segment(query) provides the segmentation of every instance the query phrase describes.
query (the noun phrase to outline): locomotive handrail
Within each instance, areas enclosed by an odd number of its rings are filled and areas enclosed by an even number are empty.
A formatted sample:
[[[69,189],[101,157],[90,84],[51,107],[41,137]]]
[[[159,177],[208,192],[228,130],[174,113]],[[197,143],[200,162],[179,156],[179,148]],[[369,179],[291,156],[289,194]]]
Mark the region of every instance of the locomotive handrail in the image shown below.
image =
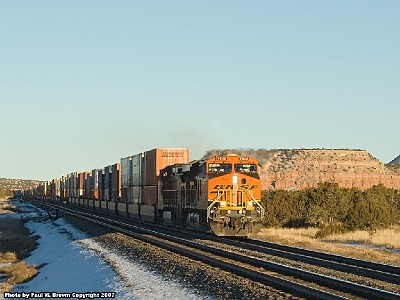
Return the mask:
[[[208,206],[207,211],[207,222],[210,217],[210,211],[211,209],[217,201],[221,198],[224,193],[224,191],[220,194],[219,190],[218,193],[217,199],[216,197],[215,200]]]
[[[260,209],[261,219],[263,219],[265,215],[265,210],[257,200],[255,199],[250,190],[249,189],[249,193],[254,202],[257,204]]]

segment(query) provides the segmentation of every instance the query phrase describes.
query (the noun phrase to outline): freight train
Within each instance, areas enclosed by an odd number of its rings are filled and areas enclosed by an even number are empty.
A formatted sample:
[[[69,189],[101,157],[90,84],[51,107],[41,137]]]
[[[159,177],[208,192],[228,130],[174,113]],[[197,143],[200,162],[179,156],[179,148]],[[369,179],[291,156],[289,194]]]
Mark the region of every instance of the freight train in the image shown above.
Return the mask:
[[[189,148],[157,148],[152,150],[123,158],[120,163],[87,172],[75,172],[51,181],[25,192],[25,196],[30,196],[51,201],[58,201],[133,218],[139,220],[198,231],[206,232],[210,231],[219,236],[232,236],[247,237],[257,233],[261,228],[264,215],[264,208],[260,205],[261,193],[261,186],[258,161],[251,157],[232,154],[219,155],[189,162]]]

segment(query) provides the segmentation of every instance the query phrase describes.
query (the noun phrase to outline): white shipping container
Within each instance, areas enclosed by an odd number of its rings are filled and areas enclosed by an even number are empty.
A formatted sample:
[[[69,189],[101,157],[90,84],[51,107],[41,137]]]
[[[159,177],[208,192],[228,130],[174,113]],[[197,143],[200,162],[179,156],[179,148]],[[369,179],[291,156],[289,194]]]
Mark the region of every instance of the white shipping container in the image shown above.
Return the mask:
[[[49,181],[48,181],[44,183],[44,196],[47,196],[47,193],[49,189]]]
[[[76,197],[77,195],[77,191],[76,193],[78,186],[78,174],[77,172],[73,172],[72,174],[71,172],[71,192],[72,190],[71,196],[72,196]]]
[[[60,179],[56,179],[55,186],[56,190],[55,195],[56,197],[60,197],[61,184],[61,180]]]
[[[93,170],[92,171],[92,175],[91,173],[92,179],[92,184],[91,188],[92,190],[96,190],[99,189],[99,172],[103,171],[100,169],[95,169]]]
[[[140,153],[133,156],[132,157],[132,175],[133,177],[131,186],[136,187],[140,186],[144,184],[143,175],[144,177],[144,153]]]
[[[128,156],[130,157],[121,158],[120,175],[121,173],[121,187],[128,187],[131,185],[132,179],[132,156]]]

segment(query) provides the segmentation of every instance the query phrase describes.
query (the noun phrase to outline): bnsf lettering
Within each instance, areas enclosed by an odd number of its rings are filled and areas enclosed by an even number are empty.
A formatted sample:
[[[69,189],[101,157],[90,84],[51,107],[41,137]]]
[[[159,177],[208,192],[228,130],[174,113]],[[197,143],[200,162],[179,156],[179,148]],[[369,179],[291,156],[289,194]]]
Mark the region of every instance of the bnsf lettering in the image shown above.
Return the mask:
[[[163,152],[162,155],[162,157],[183,157],[183,153],[181,152]]]
[[[233,185],[218,185],[218,184],[213,187],[213,190],[226,190],[233,189]],[[244,184],[239,186],[239,188],[243,190],[250,190],[258,188],[258,185],[251,185],[251,186],[247,184]]]
[[[233,185],[217,185],[219,184],[215,185],[213,189],[220,190],[229,189],[233,189]]]
[[[241,185],[240,188],[246,190],[250,190],[258,188],[258,185],[251,185],[253,186],[245,185]]]

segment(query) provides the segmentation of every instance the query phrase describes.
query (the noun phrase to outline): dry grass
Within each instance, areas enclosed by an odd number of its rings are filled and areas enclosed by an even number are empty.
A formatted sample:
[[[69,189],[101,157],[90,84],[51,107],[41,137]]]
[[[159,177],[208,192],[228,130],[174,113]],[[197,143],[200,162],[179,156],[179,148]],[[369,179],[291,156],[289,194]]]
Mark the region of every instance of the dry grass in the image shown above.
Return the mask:
[[[37,275],[38,271],[36,267],[28,265],[28,264],[22,261],[17,263],[1,267],[0,268],[0,274],[4,274],[7,278],[6,283],[0,283],[0,288],[2,292],[11,291],[13,285],[22,283],[27,282]]]
[[[4,212],[14,211],[18,209],[18,207],[12,204],[7,200],[3,199],[0,199],[0,214]]]
[[[357,231],[349,233],[338,235],[337,234],[328,236],[325,240],[332,241],[336,241],[346,243],[362,243],[368,245],[379,247],[383,247],[400,251],[400,227],[392,227],[392,228],[374,231]]]
[[[6,252],[4,253],[0,252],[0,263],[6,264],[7,263],[12,263],[17,262],[18,258],[15,252]]]
[[[26,282],[32,279],[38,272],[38,267],[29,265],[22,261],[25,258],[37,247],[37,236],[30,236],[29,230],[23,226],[22,220],[4,216],[0,220],[0,263],[6,265],[0,266],[0,279],[3,279],[0,283],[0,293],[8,292],[13,289],[13,285]]]
[[[318,230],[314,228],[302,229],[264,228],[257,236],[262,239],[287,245],[334,253],[342,255],[397,265],[400,265],[400,228],[396,227],[375,232],[359,231],[351,233],[332,235],[320,240],[315,238],[315,235]]]
[[[15,252],[20,261],[30,255],[28,254],[37,247],[37,236],[29,236],[29,230],[23,226],[22,221],[18,219],[7,217],[2,217],[0,224],[0,253]]]

